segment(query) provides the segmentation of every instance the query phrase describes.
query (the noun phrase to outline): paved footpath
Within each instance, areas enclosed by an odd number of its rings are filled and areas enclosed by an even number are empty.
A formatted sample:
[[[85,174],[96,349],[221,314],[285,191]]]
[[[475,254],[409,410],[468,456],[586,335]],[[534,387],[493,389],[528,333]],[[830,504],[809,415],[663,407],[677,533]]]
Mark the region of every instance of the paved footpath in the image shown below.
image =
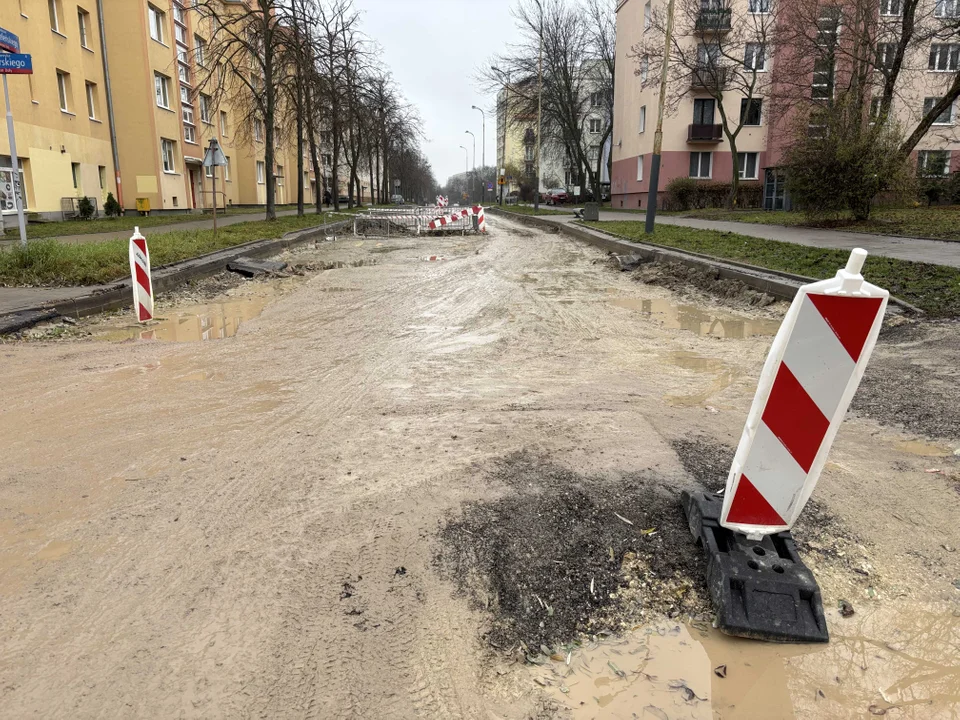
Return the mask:
[[[960,242],[919,239],[820,229],[725,221],[716,221],[674,216],[658,216],[657,223],[736,233],[748,236],[818,247],[843,249],[864,248],[871,254],[913,261],[960,267]],[[643,214],[604,210],[599,214],[602,221],[644,220]]]

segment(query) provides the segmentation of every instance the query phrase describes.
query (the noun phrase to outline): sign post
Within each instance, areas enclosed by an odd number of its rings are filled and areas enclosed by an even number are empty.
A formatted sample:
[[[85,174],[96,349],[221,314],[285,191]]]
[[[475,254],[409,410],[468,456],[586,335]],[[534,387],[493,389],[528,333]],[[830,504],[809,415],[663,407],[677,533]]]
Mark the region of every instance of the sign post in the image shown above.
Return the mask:
[[[212,189],[213,203],[213,222],[214,238],[216,238],[217,230],[217,207],[216,184],[217,167],[226,165],[226,159],[220,147],[216,138],[212,138],[204,157],[203,166],[212,168],[212,173],[213,185]]]
[[[32,74],[32,57],[27,54],[19,54],[20,46],[18,37],[5,29],[0,28],[0,60],[0,72],[3,76],[3,84],[9,145],[10,149],[13,180],[12,185],[12,190],[17,211],[21,246],[27,246],[25,217],[22,199],[22,190],[19,171],[19,162],[16,145],[14,122],[11,107],[7,78],[7,74]]]

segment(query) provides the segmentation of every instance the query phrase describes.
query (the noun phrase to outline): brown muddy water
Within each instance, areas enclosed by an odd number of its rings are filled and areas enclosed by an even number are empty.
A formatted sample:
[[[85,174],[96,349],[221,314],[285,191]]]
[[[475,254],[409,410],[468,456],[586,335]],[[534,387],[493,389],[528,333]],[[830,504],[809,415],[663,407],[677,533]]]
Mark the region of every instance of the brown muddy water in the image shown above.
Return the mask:
[[[624,296],[608,299],[609,304],[630,310],[634,310],[659,322],[666,328],[687,330],[697,335],[733,339],[740,339],[756,336],[770,336],[775,335],[781,323],[779,319],[751,318],[734,314],[708,312],[696,306],[688,304],[676,304],[666,299],[648,299]]]
[[[960,695],[960,613],[945,606],[912,606],[908,612],[891,612],[888,608],[868,609],[846,620],[830,612],[831,643],[823,645],[781,645],[733,638],[703,624],[662,623],[638,628],[627,636],[592,643],[571,652],[554,655],[549,664],[530,666],[531,676],[576,718],[671,720],[708,720],[715,718],[770,720],[813,718],[868,718],[881,716],[916,719],[955,718]]]

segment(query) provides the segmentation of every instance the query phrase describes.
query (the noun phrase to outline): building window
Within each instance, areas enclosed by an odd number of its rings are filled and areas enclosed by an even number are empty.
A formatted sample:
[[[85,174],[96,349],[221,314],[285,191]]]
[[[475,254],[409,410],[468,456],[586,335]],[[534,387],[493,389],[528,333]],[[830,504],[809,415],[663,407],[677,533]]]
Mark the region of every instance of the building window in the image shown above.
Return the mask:
[[[211,99],[209,96],[200,94],[200,111],[201,121],[207,124],[212,124],[211,105]]]
[[[264,127],[263,122],[258,118],[254,118],[254,137],[255,141],[259,142],[263,142],[264,131]]]
[[[161,43],[165,43],[165,35],[164,28],[166,20],[166,14],[152,5],[148,5],[148,17],[150,37],[154,40]]]
[[[48,7],[51,29],[55,32],[60,33],[60,27],[61,9],[59,0],[48,0]]]
[[[187,65],[180,63],[178,69],[178,74],[179,80],[183,83],[190,85],[192,84],[190,74],[189,68]]]
[[[771,12],[771,8],[772,0],[748,0],[748,12],[755,14],[767,14]]]
[[[176,22],[175,26],[175,38],[178,44],[183,45],[184,47],[188,46],[187,37],[187,33],[186,28],[182,25]]]
[[[276,170],[276,176],[275,174],[277,185],[282,186],[284,177],[284,166],[277,163]]]
[[[936,176],[945,176],[949,175],[950,154],[948,150],[921,150],[918,154],[918,174],[925,177]]]
[[[196,133],[196,128],[191,125],[184,125],[184,138],[185,142],[192,144],[197,144]]]
[[[871,97],[870,114],[870,124],[874,124],[878,118],[880,113],[880,109],[882,98],[880,97]]]
[[[166,109],[170,109],[170,100],[169,96],[170,84],[170,79],[159,73],[155,73],[155,86],[156,102],[157,106]]]
[[[176,23],[185,24],[185,12],[183,7],[179,3],[174,3],[173,7],[174,19]],[[194,0],[193,4],[196,5],[196,1]]]
[[[598,118],[589,118],[589,132],[592,134],[599,134],[601,131],[601,120]]]
[[[61,111],[66,112],[70,112],[69,99],[71,94],[70,89],[70,74],[57,69],[57,78],[60,107]]]
[[[811,112],[808,121],[808,136],[814,138],[824,138],[827,134],[827,117],[824,111],[818,108],[814,108]]]
[[[221,110],[220,115],[220,131],[223,136],[228,136],[228,119],[227,112]]]
[[[643,157],[641,154],[637,159],[637,181],[639,182],[643,180]]]
[[[96,84],[90,82],[86,82],[86,97],[88,108],[88,117],[92,120],[97,120],[98,111],[98,97]]]
[[[181,103],[183,104],[192,105],[190,94],[190,90],[188,87],[181,85],[180,90]]]
[[[652,22],[652,6],[650,0],[648,0],[644,6],[644,31],[648,30],[651,26]]]
[[[960,17],[960,0],[937,0],[935,8],[935,16],[941,18],[955,18]]]
[[[258,184],[265,184],[265,165],[263,161],[256,161],[256,176]]]
[[[161,151],[163,168],[163,172],[170,174],[176,173],[176,165],[175,158],[176,142],[165,138],[161,138]]]
[[[690,152],[690,158],[689,177],[693,178],[708,179],[711,177],[711,164],[712,152]]]
[[[812,99],[831,99],[833,95],[834,71],[834,63],[832,58],[826,59],[821,58],[814,61],[814,66],[812,88]]]
[[[214,166],[210,165],[204,167],[205,177],[209,178],[213,178],[214,174]]]
[[[933,44],[930,51],[928,69],[932,71],[946,71],[953,72],[957,71],[960,64],[960,45],[956,44]]]
[[[709,99],[695,99],[694,103],[693,124],[698,125],[713,125],[715,117],[715,100],[711,98]]]
[[[740,121],[743,126],[760,126],[762,113],[762,99],[756,98],[742,98],[740,109]]]
[[[880,0],[880,14],[884,16],[901,16],[902,4],[901,0]]]
[[[743,180],[756,180],[758,177],[758,152],[740,152],[738,155],[738,170],[739,178]]]
[[[763,44],[748,42],[745,45],[744,65],[747,70],[765,71],[765,50]]]
[[[79,163],[71,163],[72,176],[73,186],[75,190],[79,190],[81,183],[81,172]]]
[[[591,107],[599,107],[602,103],[602,92],[593,92],[590,96],[590,103]]]
[[[195,57],[197,65],[201,67],[205,67],[206,47],[206,42],[198,36],[195,36]]]
[[[877,44],[876,63],[876,68],[883,70],[888,70],[892,68],[897,50],[897,44],[890,42],[885,42]]]
[[[817,23],[818,29],[817,40],[817,44],[823,47],[834,47],[840,28],[841,12],[841,8],[835,5],[825,5],[820,8],[819,17]]]
[[[646,115],[646,107],[645,105],[640,108],[639,121],[639,133],[645,133]]]
[[[231,160],[230,156],[225,156],[226,163],[224,167],[224,182],[231,182]]]
[[[524,158],[526,162],[532,162],[534,159],[534,147],[531,143],[525,146],[525,158]]]
[[[101,191],[106,190],[106,166],[98,166],[98,170],[99,182]]]
[[[332,166],[332,154],[325,154],[327,153],[321,155],[322,164],[326,167]]]
[[[951,103],[933,122],[934,125],[953,125],[953,104]],[[942,98],[932,97],[924,98],[923,112],[924,116],[930,113]]]
[[[648,78],[649,70],[649,55],[644,55],[641,60],[640,71],[641,82],[646,82]]]
[[[195,120],[193,108],[190,106],[184,105],[182,108],[182,113],[184,122],[191,125],[195,125]]]
[[[90,49],[88,34],[89,30],[89,13],[86,11],[78,7],[78,24],[81,47],[88,49]]]

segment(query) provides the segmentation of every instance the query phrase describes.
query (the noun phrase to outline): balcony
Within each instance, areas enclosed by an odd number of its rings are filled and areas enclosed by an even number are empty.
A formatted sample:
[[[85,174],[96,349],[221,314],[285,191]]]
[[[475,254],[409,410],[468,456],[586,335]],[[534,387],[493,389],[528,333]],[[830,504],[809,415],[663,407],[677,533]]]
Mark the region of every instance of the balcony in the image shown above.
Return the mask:
[[[727,70],[724,66],[710,65],[703,65],[693,69],[691,76],[691,88],[710,91],[716,91],[721,90],[725,87],[727,80]]]
[[[718,124],[690,124],[688,127],[688,143],[718,143],[722,141],[722,125]]]
[[[728,8],[721,9],[702,9],[697,16],[695,23],[695,30],[698,32],[725,32],[731,29],[732,10]]]

